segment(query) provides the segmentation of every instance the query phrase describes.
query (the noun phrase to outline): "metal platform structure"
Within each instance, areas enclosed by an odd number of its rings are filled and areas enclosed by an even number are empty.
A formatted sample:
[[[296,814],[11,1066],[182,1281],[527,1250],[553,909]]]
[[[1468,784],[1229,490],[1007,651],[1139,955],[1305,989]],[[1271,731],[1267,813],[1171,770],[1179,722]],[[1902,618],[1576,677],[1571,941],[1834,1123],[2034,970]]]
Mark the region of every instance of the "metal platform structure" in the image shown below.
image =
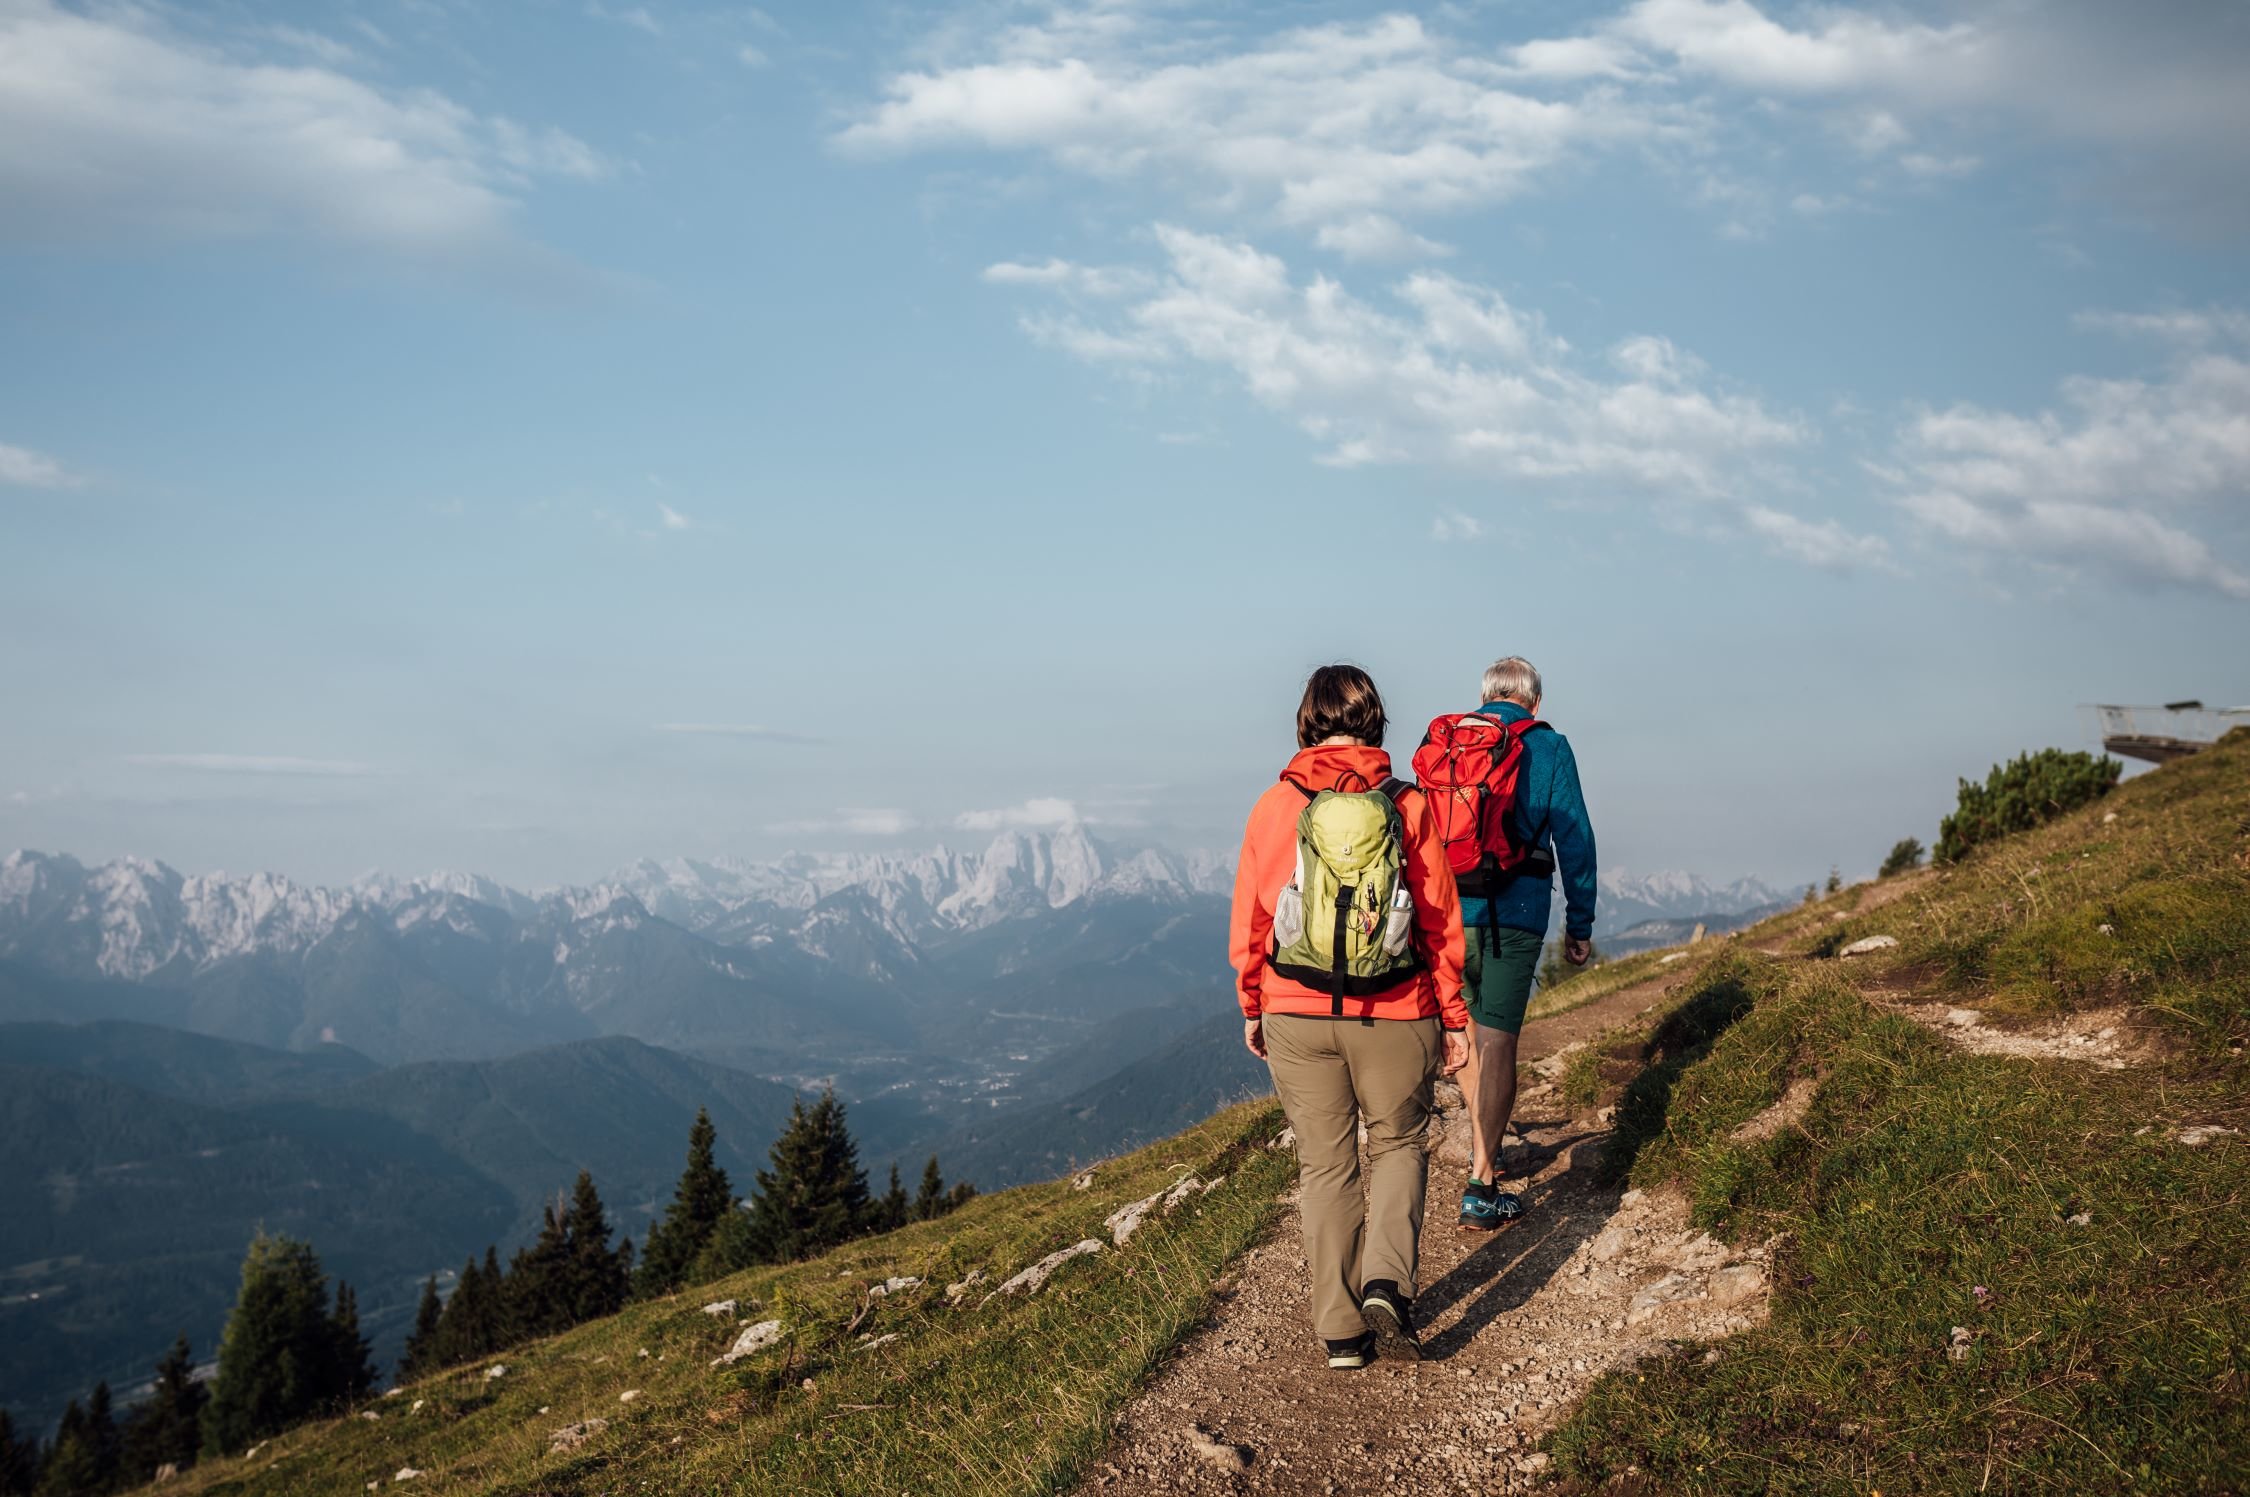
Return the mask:
[[[2209,708],[2196,699],[2157,705],[2087,704],[2083,710],[2093,714],[2096,730],[2105,752],[2159,764],[2188,756],[2212,745],[2234,727],[2250,727],[2250,707]]]

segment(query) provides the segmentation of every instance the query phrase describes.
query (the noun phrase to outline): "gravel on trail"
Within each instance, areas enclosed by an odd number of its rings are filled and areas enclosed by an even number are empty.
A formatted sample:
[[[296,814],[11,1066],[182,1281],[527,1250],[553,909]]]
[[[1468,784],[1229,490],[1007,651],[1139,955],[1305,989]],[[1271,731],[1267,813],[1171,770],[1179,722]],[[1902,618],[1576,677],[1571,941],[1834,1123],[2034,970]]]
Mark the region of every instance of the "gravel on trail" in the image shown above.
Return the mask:
[[[1507,1187],[1525,1195],[1527,1215],[1494,1234],[1461,1233],[1454,1220],[1467,1162],[1467,1128],[1457,1089],[1442,1083],[1431,1133],[1431,1183],[1423,1237],[1422,1290],[1414,1302],[1426,1360],[1332,1373],[1311,1330],[1298,1219],[1293,1208],[1273,1236],[1219,1282],[1212,1314],[1118,1417],[1108,1446],[1088,1469],[1084,1494],[1511,1493],[1542,1483],[1548,1459],[1534,1447],[1600,1373],[1684,1339],[1714,1339],[1763,1320],[1767,1302],[1767,1249],[1730,1247],[1691,1229],[1679,1197],[1599,1185],[1593,1174],[1607,1130],[1594,1116],[1573,1117],[1550,1082],[1534,1082],[1520,1100],[1506,1155]],[[1679,972],[1527,1028],[1522,1053],[1526,1063],[1645,1013]]]

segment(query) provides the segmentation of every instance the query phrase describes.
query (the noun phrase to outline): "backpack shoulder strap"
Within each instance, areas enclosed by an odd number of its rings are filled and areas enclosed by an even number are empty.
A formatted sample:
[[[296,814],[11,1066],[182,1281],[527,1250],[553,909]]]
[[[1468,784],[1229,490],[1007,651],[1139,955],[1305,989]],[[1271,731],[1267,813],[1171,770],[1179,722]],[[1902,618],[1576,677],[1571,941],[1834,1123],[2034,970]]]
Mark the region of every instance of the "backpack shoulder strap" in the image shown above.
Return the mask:
[[[1419,787],[1394,775],[1385,778],[1375,789],[1395,805],[1399,803],[1403,794],[1420,789]]]

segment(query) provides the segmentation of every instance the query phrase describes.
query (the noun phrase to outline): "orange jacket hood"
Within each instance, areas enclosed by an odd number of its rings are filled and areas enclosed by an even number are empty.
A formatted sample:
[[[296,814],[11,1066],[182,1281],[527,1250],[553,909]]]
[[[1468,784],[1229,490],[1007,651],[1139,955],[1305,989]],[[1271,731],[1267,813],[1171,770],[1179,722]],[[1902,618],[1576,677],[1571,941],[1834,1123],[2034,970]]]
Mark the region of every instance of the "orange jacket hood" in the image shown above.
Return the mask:
[[[1354,744],[1318,746],[1297,751],[1281,774],[1280,779],[1296,784],[1309,793],[1330,790],[1364,791],[1374,789],[1393,774],[1388,752],[1380,748]]]

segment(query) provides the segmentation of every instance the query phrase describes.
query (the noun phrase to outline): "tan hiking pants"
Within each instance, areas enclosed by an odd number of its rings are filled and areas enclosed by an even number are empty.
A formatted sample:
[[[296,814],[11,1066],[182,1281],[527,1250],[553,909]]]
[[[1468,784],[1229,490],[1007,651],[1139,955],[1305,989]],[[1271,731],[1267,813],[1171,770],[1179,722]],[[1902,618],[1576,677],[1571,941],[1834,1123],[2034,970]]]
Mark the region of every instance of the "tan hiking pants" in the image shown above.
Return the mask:
[[[1275,1086],[1296,1136],[1301,1179],[1303,1238],[1310,1273],[1315,1333],[1329,1341],[1356,1338],[1365,1330],[1358,1306],[1364,1283],[1392,1279],[1407,1294],[1414,1293],[1427,1176],[1426,1127],[1431,1111],[1431,1086],[1442,1062],[1442,1038],[1438,1019],[1357,1021],[1268,1014],[1262,1027]],[[1368,1131],[1367,1196],[1362,1200],[1357,1126],[1363,1119]]]

